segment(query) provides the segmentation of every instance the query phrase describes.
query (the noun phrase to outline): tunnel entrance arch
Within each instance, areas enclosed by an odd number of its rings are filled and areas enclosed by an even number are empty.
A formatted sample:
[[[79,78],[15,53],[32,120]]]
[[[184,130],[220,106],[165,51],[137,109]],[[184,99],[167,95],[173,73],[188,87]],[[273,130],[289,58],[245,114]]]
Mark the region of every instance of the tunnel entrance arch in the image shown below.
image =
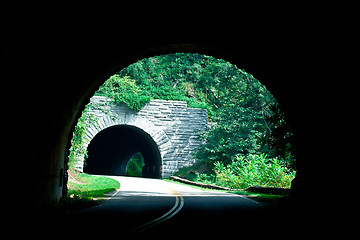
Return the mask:
[[[127,38],[106,38],[102,41],[79,35],[70,37],[70,31],[64,27],[61,32],[55,27],[26,36],[22,41],[10,43],[15,45],[8,48],[6,68],[5,76],[10,78],[15,90],[22,86],[21,99],[31,106],[31,116],[29,124],[14,124],[14,129],[26,137],[22,142],[27,143],[23,158],[18,157],[23,170],[21,177],[24,181],[32,181],[27,190],[29,206],[42,206],[57,200],[62,196],[62,187],[66,185],[66,157],[70,144],[72,129],[75,125],[80,113],[94,92],[110,75],[134,62],[147,57],[175,52],[197,52],[224,59],[244,68],[258,78],[274,95],[282,103],[291,120],[301,145],[298,149],[310,149],[303,146],[310,146],[308,138],[313,132],[315,124],[311,122],[308,114],[304,114],[304,106],[310,106],[314,112],[318,113],[318,106],[313,104],[318,95],[317,89],[311,91],[306,98],[302,98],[310,86],[317,87],[312,76],[302,69],[311,69],[315,62],[298,60],[310,55],[310,41],[305,41],[307,36],[304,31],[297,34],[297,28],[291,32],[296,34],[294,38],[289,37],[288,32],[274,31],[269,35],[255,27],[253,31],[225,31],[233,28],[240,22],[228,23],[220,28],[226,35],[214,34],[214,25],[199,28],[194,24],[175,27],[162,28],[165,32],[159,35],[157,31],[150,31],[146,40],[139,42],[145,29],[131,26],[127,29],[136,29],[127,34]],[[308,160],[308,153],[303,150],[298,153],[297,191],[304,193],[307,186],[311,185],[318,174],[316,170],[321,164],[314,166],[319,158],[312,156],[313,161]],[[49,75],[57,83],[56,88],[49,88]],[[25,75],[37,76],[36,82],[29,82]],[[50,32],[59,37],[45,37]],[[280,68],[282,75],[273,70]],[[101,31],[105,37],[109,34]],[[44,87],[48,87],[48,91],[44,92]],[[274,27],[279,31],[282,27]],[[35,62],[32,56],[37,56]],[[52,102],[52,108],[47,107]],[[96,32],[95,28],[90,32]],[[309,177],[309,181],[304,182]]]
[[[160,169],[163,169],[164,160],[171,159],[172,154],[170,150],[172,145],[171,142],[166,134],[163,129],[147,119],[137,114],[132,111],[125,105],[113,109],[112,114],[110,114],[106,113],[106,110],[111,111],[111,106],[109,109],[105,109],[105,111],[97,109],[90,109],[89,113],[90,113],[97,118],[97,123],[88,125],[86,130],[87,134],[85,140],[83,144],[84,148],[87,149],[92,140],[100,133],[108,128],[116,126],[130,126],[135,127],[140,130],[147,134],[155,143],[160,155]],[[85,156],[81,154],[78,158],[74,168],[83,173],[85,164]],[[102,101],[107,101],[107,98],[98,96],[91,101],[101,102]],[[160,171],[160,175],[159,178],[163,177],[163,171]],[[116,117],[111,115],[116,113]],[[124,167],[126,171],[126,165],[122,167]],[[132,155],[128,157],[130,159]],[[138,152],[133,152],[134,154]],[[143,156],[145,158],[144,153]]]
[[[83,140],[82,148],[87,149],[91,141],[98,133],[107,128],[118,125],[129,125],[137,127],[141,129],[151,136],[159,148],[161,159],[161,177],[166,178],[170,176],[180,168],[194,163],[193,154],[201,143],[199,137],[202,131],[206,129],[207,123],[207,110],[198,108],[188,108],[185,101],[152,100],[148,103],[138,112],[132,110],[124,103],[115,106],[111,105],[111,99],[103,96],[95,96],[90,99],[91,104],[89,110],[84,114],[90,114],[89,119],[95,119],[95,121],[88,121],[86,125],[86,135]],[[83,173],[85,156],[84,154],[78,154],[74,162],[74,168]],[[110,105],[105,102],[110,100]]]
[[[143,130],[134,126],[122,124],[123,125],[116,125],[105,129],[98,133],[91,141],[88,147],[88,156],[84,168],[84,172],[91,174],[112,175],[126,175],[127,164],[133,155],[139,152],[143,155],[145,165],[142,170],[142,176],[150,178],[161,178],[161,156],[158,146],[151,136]]]

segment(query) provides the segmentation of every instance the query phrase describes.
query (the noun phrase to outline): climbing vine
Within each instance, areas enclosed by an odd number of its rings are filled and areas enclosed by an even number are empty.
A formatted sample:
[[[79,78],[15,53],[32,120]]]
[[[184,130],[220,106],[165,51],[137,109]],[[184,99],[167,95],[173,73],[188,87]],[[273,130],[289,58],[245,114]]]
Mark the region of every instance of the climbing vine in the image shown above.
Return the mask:
[[[94,113],[93,115],[93,110],[97,110],[102,112],[109,116],[114,120],[116,119],[116,116],[111,113],[108,109],[112,104],[112,101],[106,101],[99,103],[93,101],[93,98],[91,98],[89,103],[85,107],[80,118],[78,120],[73,132],[73,136],[71,140],[71,146],[69,150],[69,163],[68,161],[69,168],[74,168],[77,161],[83,158],[87,159],[88,155],[87,150],[85,146],[85,142],[87,141],[87,135],[86,129],[92,126],[97,126],[98,118]]]
[[[72,138],[71,143],[69,158],[69,168],[73,168],[77,160],[78,159],[82,156],[88,157],[87,152],[87,151],[85,147],[84,146],[85,137],[86,135],[87,119],[91,120],[90,119],[88,114],[86,114],[88,111],[90,106],[86,105],[81,117],[79,118],[77,123],[74,129]]]

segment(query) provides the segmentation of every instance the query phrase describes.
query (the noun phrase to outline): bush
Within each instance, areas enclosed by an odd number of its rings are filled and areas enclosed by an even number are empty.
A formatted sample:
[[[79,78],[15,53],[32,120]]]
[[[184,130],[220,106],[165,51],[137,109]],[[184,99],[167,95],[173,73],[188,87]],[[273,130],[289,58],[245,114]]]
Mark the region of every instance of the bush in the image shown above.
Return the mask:
[[[268,158],[266,154],[256,155],[250,155],[246,156],[237,155],[230,164],[226,166],[221,162],[216,162],[214,165],[214,169],[216,173],[216,184],[235,189],[243,189],[252,186],[258,185],[258,186],[290,188],[292,179],[295,177],[295,171],[290,170],[280,164],[280,161],[276,158]]]

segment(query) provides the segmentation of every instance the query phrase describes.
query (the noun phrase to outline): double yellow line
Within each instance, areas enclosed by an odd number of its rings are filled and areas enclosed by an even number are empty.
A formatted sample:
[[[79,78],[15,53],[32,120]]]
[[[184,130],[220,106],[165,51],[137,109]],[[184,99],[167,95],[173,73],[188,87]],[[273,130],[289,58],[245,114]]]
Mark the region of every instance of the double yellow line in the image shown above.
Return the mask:
[[[174,206],[166,213],[158,218],[142,225],[134,229],[130,232],[130,235],[134,235],[140,233],[157,225],[167,220],[168,220],[174,216],[183,208],[184,204],[184,200],[181,194],[175,190],[169,188],[169,190],[173,193],[176,198]]]

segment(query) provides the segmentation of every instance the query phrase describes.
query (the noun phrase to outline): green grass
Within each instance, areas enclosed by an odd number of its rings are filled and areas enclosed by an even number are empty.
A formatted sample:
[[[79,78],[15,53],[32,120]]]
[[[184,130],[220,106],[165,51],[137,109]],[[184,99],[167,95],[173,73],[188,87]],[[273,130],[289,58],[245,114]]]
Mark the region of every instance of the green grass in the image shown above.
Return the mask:
[[[68,192],[67,196],[60,199],[60,201],[55,203],[48,208],[45,213],[59,215],[59,216],[66,215],[97,205],[102,200],[102,196],[107,193],[116,190],[120,188],[120,184],[115,180],[106,177],[96,176],[78,172],[74,170],[69,170],[68,172],[69,176],[67,186],[68,184]]]
[[[100,197],[109,192],[114,191],[120,188],[120,183],[113,179],[105,177],[90,175],[83,173],[72,173],[76,180],[82,183],[76,183],[69,181],[68,184],[69,185],[68,190],[68,196],[71,196],[73,193],[75,196],[79,196],[83,198],[87,198]]]

